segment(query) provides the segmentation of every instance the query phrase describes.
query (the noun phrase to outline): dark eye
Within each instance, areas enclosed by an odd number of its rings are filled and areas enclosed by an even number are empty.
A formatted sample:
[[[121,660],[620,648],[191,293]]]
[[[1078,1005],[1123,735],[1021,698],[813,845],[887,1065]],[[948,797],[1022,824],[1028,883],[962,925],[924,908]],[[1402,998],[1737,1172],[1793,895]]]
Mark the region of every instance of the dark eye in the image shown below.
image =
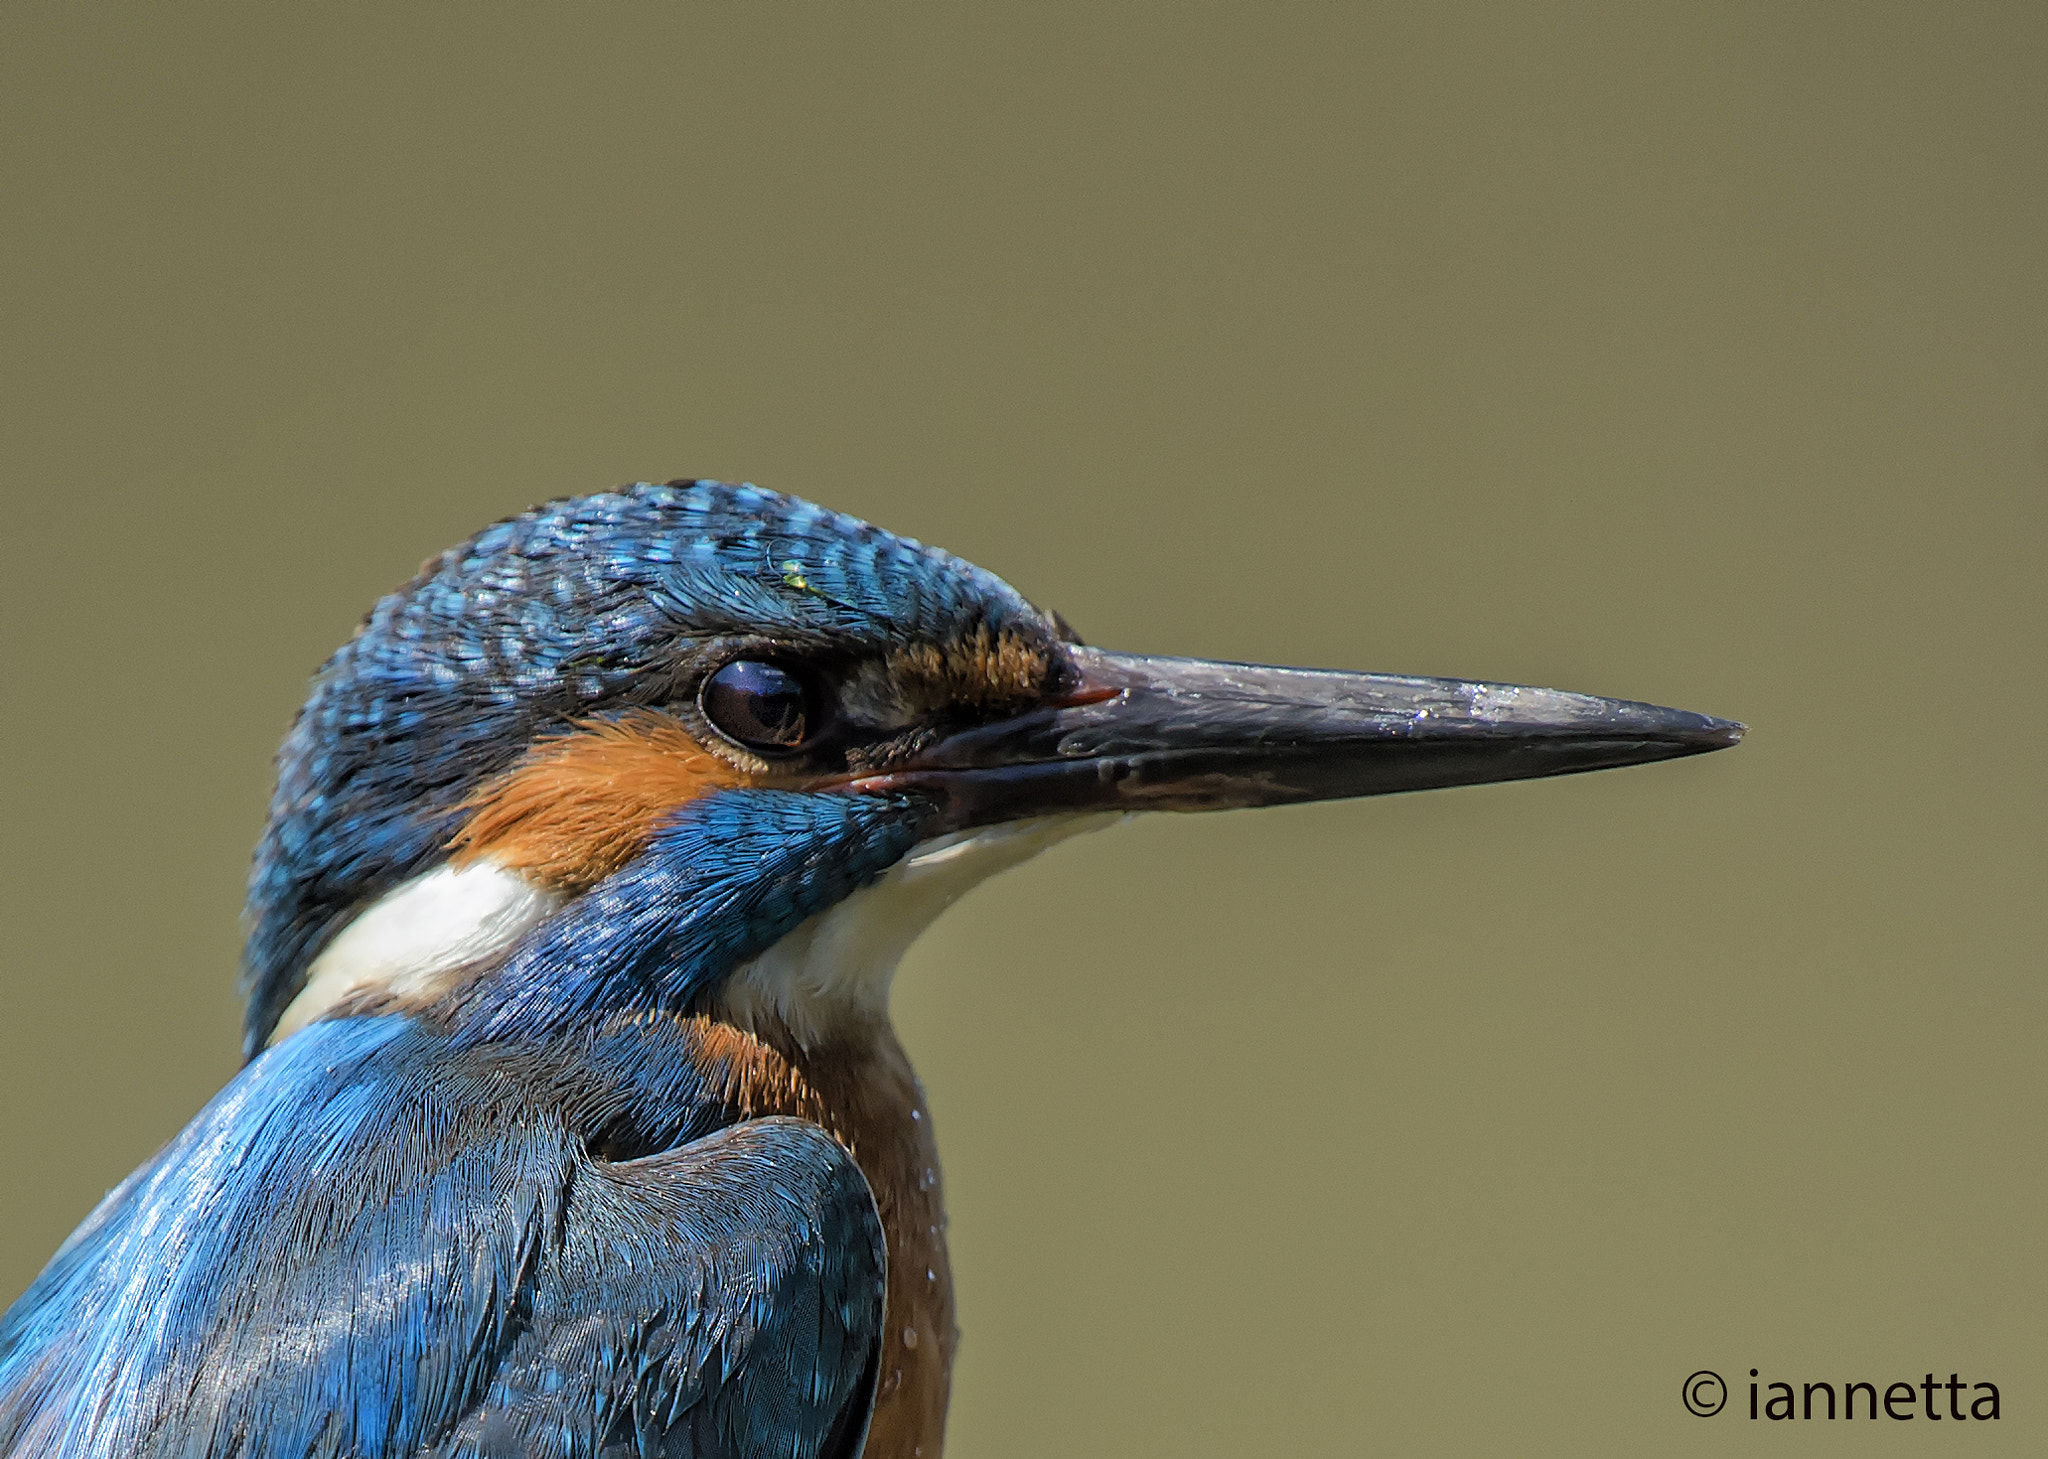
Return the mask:
[[[805,681],[784,668],[762,661],[740,660],[724,665],[706,680],[700,698],[703,714],[718,731],[749,749],[783,752],[801,746],[815,726],[816,713],[813,694]]]

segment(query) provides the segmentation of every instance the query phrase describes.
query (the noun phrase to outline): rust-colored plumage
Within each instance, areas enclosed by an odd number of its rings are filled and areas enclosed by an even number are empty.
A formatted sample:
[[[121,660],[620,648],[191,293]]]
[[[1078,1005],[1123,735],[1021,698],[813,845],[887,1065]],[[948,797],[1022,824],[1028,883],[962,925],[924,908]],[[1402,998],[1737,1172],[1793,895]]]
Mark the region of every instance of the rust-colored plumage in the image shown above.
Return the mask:
[[[969,633],[942,643],[918,643],[894,650],[885,662],[889,680],[911,708],[928,711],[958,708],[990,709],[1023,704],[1041,696],[1051,679],[1052,662],[1043,644],[1006,629],[995,633],[984,623]]]
[[[888,1251],[887,1291],[878,1387],[867,1452],[876,1455],[936,1458],[942,1443],[957,1333],[938,1152],[923,1088],[892,1028],[884,1020],[806,1050],[779,1030],[766,1034],[823,1104],[824,1124],[855,1157],[872,1190],[883,1225]]]
[[[457,865],[484,855],[550,889],[575,894],[586,890],[625,865],[645,847],[660,822],[680,805],[710,792],[751,783],[749,775],[705,750],[677,719],[651,711],[638,711],[613,720],[585,722],[570,733],[537,742],[512,769],[481,787],[466,803],[470,815],[451,843]]]

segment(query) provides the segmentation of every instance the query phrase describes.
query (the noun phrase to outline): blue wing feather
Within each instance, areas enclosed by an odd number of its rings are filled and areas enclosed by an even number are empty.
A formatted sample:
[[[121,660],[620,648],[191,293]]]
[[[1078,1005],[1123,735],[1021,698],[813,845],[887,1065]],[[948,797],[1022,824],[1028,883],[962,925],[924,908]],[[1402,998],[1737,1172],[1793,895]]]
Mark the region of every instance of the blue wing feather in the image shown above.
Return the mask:
[[[652,1156],[616,1163],[594,1158],[564,1119],[588,1064],[510,1070],[489,1051],[450,1055],[445,1041],[398,1016],[318,1023],[252,1063],[167,1149],[108,1197],[0,1323],[0,1453],[259,1459],[320,1455],[502,1454],[814,1455],[866,1402],[867,1364],[881,1323],[883,1236],[865,1180],[829,1134],[796,1120],[730,1122],[674,1062],[639,1056],[632,1066],[655,1117],[671,1130],[714,1131]]]
[[[527,1327],[501,1363],[489,1393],[440,1452],[565,1456],[616,1447],[629,1454],[813,1456],[849,1409],[865,1410],[881,1313],[882,1235],[864,1179],[828,1134],[799,1120],[746,1121],[680,1150],[583,1172],[570,1199],[560,1255],[536,1286]]]

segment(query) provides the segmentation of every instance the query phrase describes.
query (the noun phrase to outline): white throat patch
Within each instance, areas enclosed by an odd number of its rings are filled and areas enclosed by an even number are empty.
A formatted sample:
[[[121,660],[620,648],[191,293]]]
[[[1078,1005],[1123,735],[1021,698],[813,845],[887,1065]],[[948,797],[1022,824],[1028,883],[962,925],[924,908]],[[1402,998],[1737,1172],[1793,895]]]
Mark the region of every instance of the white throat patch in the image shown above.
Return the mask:
[[[511,945],[561,904],[562,898],[483,858],[459,868],[444,865],[399,885],[360,914],[330,941],[309,967],[305,984],[279,1020],[268,1042],[275,1044],[320,1017],[355,993],[376,990],[404,998],[426,999],[443,990],[447,974]]]
[[[1123,819],[1119,812],[1040,817],[955,833],[921,843],[873,883],[810,919],[730,975],[718,998],[723,1017],[749,1031],[773,1020],[806,1046],[840,1029],[885,1018],[891,981],[903,955],[938,916],[975,885],[1074,835]],[[343,928],[310,965],[304,987],[281,1016],[268,1042],[278,1043],[356,994],[374,992],[423,1003],[448,990],[452,974],[510,946],[562,905],[566,899],[483,857],[458,869],[444,864],[393,889]]]
[[[958,832],[920,843],[878,880],[803,923],[762,954],[735,970],[719,993],[719,1013],[735,1025],[753,1031],[772,1018],[805,1047],[849,1026],[886,1019],[889,990],[897,967],[908,948],[958,898],[988,877],[1017,865],[1060,841],[1123,819],[1119,812],[1047,816]]]

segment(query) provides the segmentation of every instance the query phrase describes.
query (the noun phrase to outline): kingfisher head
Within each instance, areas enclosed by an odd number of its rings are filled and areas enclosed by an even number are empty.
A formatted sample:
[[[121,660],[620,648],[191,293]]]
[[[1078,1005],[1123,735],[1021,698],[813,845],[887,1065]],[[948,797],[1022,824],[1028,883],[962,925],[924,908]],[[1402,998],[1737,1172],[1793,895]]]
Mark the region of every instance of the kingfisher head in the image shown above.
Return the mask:
[[[552,502],[485,529],[377,604],[352,641],[326,663],[286,741],[249,896],[247,1052],[338,1009],[444,1000],[487,984],[481,1015],[507,1029],[598,1007],[712,1007],[741,1023],[773,1018],[801,1042],[836,1018],[875,1012],[903,947],[963,889],[1066,835],[1126,812],[1254,806],[1560,774],[1689,755],[1735,743],[1742,727],[1708,716],[1558,691],[1457,680],[1340,673],[1115,654],[1083,645],[1062,621],[973,564],[850,518],[751,485],[680,481]]]

